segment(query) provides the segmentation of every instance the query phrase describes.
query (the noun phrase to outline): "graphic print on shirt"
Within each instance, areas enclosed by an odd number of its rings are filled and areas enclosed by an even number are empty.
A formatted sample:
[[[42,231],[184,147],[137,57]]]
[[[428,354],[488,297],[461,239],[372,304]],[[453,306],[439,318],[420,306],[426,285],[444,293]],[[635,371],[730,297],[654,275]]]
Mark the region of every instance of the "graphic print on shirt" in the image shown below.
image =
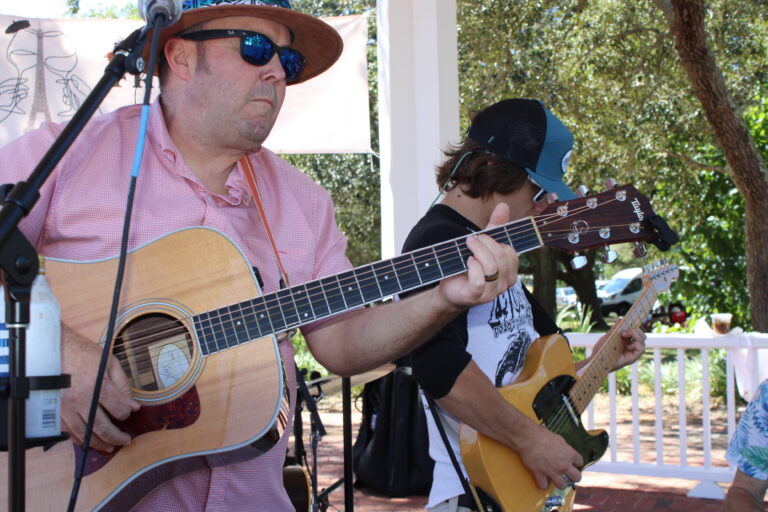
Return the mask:
[[[505,337],[509,343],[505,352],[498,362],[495,373],[494,385],[498,387],[508,384],[518,375],[524,364],[528,348],[533,341],[530,330],[524,327],[531,323],[531,313],[530,306],[523,293],[517,293],[517,287],[513,287],[495,299],[491,309],[488,324],[492,331],[494,338]]]

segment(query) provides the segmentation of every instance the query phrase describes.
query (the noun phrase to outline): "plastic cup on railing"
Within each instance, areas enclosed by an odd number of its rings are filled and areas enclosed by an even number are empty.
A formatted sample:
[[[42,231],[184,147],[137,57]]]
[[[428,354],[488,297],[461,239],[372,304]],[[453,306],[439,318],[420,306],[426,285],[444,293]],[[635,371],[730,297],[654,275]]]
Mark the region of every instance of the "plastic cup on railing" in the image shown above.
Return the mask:
[[[711,314],[712,326],[714,333],[719,334],[727,334],[731,329],[732,314],[728,313],[715,313]]]

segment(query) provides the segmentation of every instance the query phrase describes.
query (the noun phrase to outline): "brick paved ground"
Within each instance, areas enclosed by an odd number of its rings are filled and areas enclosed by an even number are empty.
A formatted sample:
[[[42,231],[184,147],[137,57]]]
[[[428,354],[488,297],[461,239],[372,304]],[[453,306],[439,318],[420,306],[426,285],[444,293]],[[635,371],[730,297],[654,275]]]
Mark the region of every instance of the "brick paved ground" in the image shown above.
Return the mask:
[[[688,480],[665,478],[657,478],[607,474],[587,471],[576,494],[575,511],[588,512],[640,511],[689,512],[718,512],[722,510],[722,501],[688,498],[685,494],[694,487],[696,482]],[[325,489],[343,476],[342,414],[340,397],[337,395],[325,398],[319,402],[321,417],[328,433],[319,443],[318,468],[319,489]],[[423,511],[427,497],[389,498],[368,493],[362,490],[354,489],[354,510],[369,512],[400,511]],[[340,484],[329,496],[329,511],[343,511],[345,502],[344,489]],[[353,437],[356,436],[361,414],[353,408]],[[623,452],[631,453],[631,443],[618,443],[625,447]],[[655,448],[647,447],[642,451],[655,454]],[[305,432],[308,432],[308,417],[305,421]],[[305,442],[308,448],[308,434],[305,434]],[[670,460],[665,454],[665,461]],[[672,450],[670,456],[675,456]]]

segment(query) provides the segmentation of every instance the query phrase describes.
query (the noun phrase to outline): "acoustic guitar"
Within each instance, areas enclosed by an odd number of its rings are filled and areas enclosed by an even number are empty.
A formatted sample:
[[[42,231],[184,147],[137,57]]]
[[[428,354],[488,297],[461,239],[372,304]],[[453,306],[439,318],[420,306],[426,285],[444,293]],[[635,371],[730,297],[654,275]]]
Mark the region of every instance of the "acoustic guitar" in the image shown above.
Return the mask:
[[[291,503],[297,512],[312,512],[312,490],[310,477],[307,471],[303,466],[296,464],[283,466],[283,483]]]
[[[660,262],[647,268],[643,280],[643,291],[624,318],[623,322],[608,333],[606,342],[592,357],[592,361],[576,375],[571,352],[566,340],[561,335],[550,335],[539,338],[530,346],[522,372],[515,382],[499,389],[503,397],[520,411],[562,437],[582,456],[586,467],[597,461],[604,453],[608,445],[608,435],[604,430],[586,431],[580,417],[624,350],[625,340],[621,337],[620,330],[640,326],[655,302],[658,294],[668,289],[671,282],[679,277],[676,265]],[[467,424],[460,426],[460,441],[462,458],[470,480],[487,502],[489,509],[507,512],[531,512],[570,511],[575,493],[571,487],[559,491],[552,483],[548,489],[540,489],[516,452],[505,445],[478,432]]]
[[[289,406],[286,401],[285,382],[275,335],[466,271],[470,253],[463,237],[262,296],[246,256],[224,234],[203,227],[179,230],[129,253],[112,350],[131,381],[133,394],[143,407],[117,426],[132,435],[132,443],[107,454],[90,449],[87,454],[69,441],[27,451],[26,500],[29,511],[61,510],[69,498],[76,461],[87,456],[86,470],[81,482],[76,510],[113,509],[127,511],[161,482],[192,471],[252,458],[271,448],[284,430]],[[628,184],[603,193],[551,205],[539,216],[525,218],[484,231],[499,242],[512,245],[521,253],[546,245],[572,251],[627,241],[649,241],[663,248],[676,241],[676,236],[654,212],[647,199]],[[87,339],[104,343],[117,260],[78,262],[49,259],[45,262],[48,281],[61,305],[63,322]],[[0,481],[7,481],[7,454],[0,454]],[[0,486],[0,502],[7,500],[7,486]]]

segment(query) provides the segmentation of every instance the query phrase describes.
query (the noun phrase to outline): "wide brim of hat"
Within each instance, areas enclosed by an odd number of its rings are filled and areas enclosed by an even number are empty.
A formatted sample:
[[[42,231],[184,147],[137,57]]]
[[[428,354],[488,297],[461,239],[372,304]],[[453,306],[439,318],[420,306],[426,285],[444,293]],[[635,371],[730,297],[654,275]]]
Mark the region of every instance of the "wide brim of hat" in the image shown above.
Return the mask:
[[[167,41],[192,26],[215,19],[229,17],[253,17],[267,19],[283,25],[292,31],[293,38],[291,46],[306,57],[306,65],[298,79],[288,83],[292,85],[306,81],[322,73],[333,65],[342,53],[344,43],[336,30],[320,19],[297,11],[280,7],[247,5],[228,5],[203,7],[184,11],[178,22],[164,29],[161,34],[159,47],[161,51]],[[147,61],[149,58],[149,50],[152,33],[150,31],[143,55]]]

